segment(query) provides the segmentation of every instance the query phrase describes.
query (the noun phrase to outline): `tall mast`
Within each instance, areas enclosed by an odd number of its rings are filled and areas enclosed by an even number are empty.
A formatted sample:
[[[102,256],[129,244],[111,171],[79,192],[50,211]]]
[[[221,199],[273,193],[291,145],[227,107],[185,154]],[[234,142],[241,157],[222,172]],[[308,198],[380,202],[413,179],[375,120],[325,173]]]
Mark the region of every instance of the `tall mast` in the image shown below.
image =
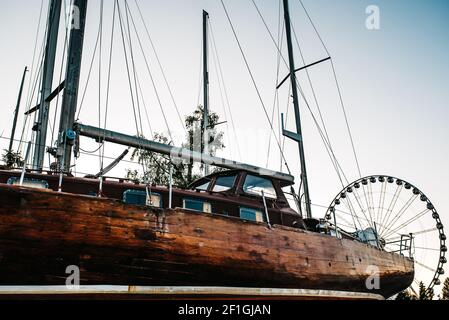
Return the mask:
[[[70,35],[69,49],[67,58],[66,83],[62,103],[58,141],[58,162],[60,170],[64,172],[69,172],[70,170],[72,148],[75,140],[75,134],[73,130],[78,97],[79,82],[81,66],[85,27],[87,6],[87,0],[74,0],[72,8],[72,27]]]
[[[209,136],[208,132],[209,128],[209,75],[208,52],[208,22],[209,14],[203,10],[203,81],[204,89],[203,96],[204,94],[203,119],[202,123],[203,129],[202,144],[202,153],[210,154],[208,153],[209,147],[208,145],[209,141]],[[209,175],[209,165],[205,164],[204,166],[205,170],[205,176]]]
[[[283,0],[285,24],[288,48],[289,61],[290,77],[292,85],[292,90],[296,124],[297,134],[296,139],[295,139],[298,143],[300,157],[301,167],[301,179],[304,189],[304,197],[306,208],[306,214],[307,218],[312,218],[311,207],[308,183],[305,156],[302,132],[300,115],[298,94],[297,87],[297,81],[295,71],[295,67],[293,51],[291,29],[290,15],[289,8],[289,4],[288,0]]]
[[[11,155],[13,146],[14,141],[15,133],[17,122],[19,111],[24,84],[25,79],[27,71],[29,70],[25,66],[19,92],[18,99],[15,110],[13,125],[11,134],[10,138],[10,142],[8,151]]]
[[[59,27],[61,11],[61,0],[51,0],[49,10],[47,35],[43,74],[41,88],[40,104],[38,116],[38,121],[35,127],[37,132],[36,133],[34,154],[33,161],[33,169],[37,171],[41,171],[43,167],[46,145],[47,131],[49,116],[49,109],[50,103],[46,98],[51,95],[52,90],[53,78],[57,45],[58,39]]]

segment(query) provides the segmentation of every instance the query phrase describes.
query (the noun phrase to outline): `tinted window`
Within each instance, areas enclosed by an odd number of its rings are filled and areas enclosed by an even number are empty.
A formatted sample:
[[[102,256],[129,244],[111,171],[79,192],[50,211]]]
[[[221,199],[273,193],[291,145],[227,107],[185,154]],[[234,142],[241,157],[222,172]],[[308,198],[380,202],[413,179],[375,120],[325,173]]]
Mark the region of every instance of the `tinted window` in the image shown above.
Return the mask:
[[[221,192],[226,191],[232,188],[234,185],[236,177],[236,175],[232,175],[234,176],[226,176],[218,177],[216,180],[213,190],[215,192]]]
[[[195,190],[206,191],[207,191],[208,188],[210,184],[210,182],[207,182],[203,183],[199,185],[194,188]]]
[[[250,194],[262,196],[262,190],[266,198],[277,198],[276,192],[272,183],[270,180],[263,178],[250,175],[247,175],[243,188],[244,192]]]

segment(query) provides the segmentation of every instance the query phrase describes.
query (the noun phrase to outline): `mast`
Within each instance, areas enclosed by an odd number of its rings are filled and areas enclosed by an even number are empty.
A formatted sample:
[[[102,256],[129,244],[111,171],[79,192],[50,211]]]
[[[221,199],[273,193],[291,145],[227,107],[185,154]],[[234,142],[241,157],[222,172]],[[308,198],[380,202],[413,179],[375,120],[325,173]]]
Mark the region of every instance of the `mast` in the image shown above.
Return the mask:
[[[305,156],[301,124],[297,86],[297,81],[295,71],[295,67],[293,51],[291,29],[290,15],[289,8],[289,4],[288,0],[283,0],[284,14],[286,32],[288,48],[289,61],[290,77],[292,85],[292,90],[294,107],[295,113],[296,127],[297,131],[295,140],[298,142],[299,151],[301,166],[301,180],[304,187],[304,197],[306,208],[306,214],[307,218],[312,218],[311,207],[307,174]]]
[[[14,118],[12,130],[11,134],[9,147],[8,151],[11,155],[13,146],[15,133],[17,122],[19,111],[21,100],[22,95],[23,91],[24,83],[27,71],[29,70],[25,66],[19,92],[18,100],[16,105]]]
[[[59,167],[62,172],[69,172],[70,170],[72,148],[75,140],[75,134],[73,130],[78,97],[79,82],[81,66],[85,27],[87,6],[87,0],[74,0],[72,8],[72,23],[70,36],[69,49],[67,59],[66,81],[62,104],[59,129],[58,144],[58,150],[57,154]]]
[[[204,89],[203,96],[204,94],[203,119],[202,123],[203,129],[202,144],[202,148],[201,152],[209,155],[209,148],[208,144],[209,140],[209,136],[208,132],[209,128],[209,85],[208,46],[208,26],[207,26],[209,15],[206,11],[203,10],[203,81]],[[204,164],[205,172],[205,176],[209,175],[209,164]]]
[[[34,154],[33,161],[33,169],[37,171],[41,171],[43,167],[45,152],[49,114],[49,109],[50,103],[46,98],[51,94],[52,90],[53,78],[57,46],[61,11],[61,0],[51,0],[49,10],[47,36],[42,81],[40,92],[41,93],[38,120],[35,127],[37,132],[36,133]]]

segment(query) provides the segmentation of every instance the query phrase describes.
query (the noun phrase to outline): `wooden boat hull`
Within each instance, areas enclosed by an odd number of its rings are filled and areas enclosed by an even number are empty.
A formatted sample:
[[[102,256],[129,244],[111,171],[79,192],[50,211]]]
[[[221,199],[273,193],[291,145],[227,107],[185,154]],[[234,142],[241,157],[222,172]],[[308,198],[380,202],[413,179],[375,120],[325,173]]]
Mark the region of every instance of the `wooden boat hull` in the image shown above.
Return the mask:
[[[114,200],[5,185],[0,185],[0,285],[64,285],[67,277],[66,268],[72,264],[80,267],[81,285],[194,286],[205,286],[316,289],[374,293],[388,297],[406,288],[412,283],[414,275],[413,261],[400,255],[385,252],[359,242],[280,226],[268,228],[266,224],[244,221],[237,218],[201,213],[179,209],[169,210],[129,205]],[[377,268],[380,284],[379,290],[369,290],[365,284],[373,272],[373,267]]]

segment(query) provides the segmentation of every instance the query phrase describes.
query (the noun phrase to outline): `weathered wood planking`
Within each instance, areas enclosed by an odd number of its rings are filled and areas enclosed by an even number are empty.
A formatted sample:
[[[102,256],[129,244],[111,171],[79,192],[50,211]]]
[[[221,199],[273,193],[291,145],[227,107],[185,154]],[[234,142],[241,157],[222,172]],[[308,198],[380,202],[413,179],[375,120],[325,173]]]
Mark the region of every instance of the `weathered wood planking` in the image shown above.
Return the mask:
[[[4,185],[0,185],[0,285],[64,285],[66,277],[65,270],[68,265],[80,266],[82,284],[88,285],[93,284],[167,286],[205,286],[293,288],[367,292],[389,296],[406,288],[412,282],[414,274],[413,261],[398,255],[388,253],[358,242],[275,225],[271,230],[266,224],[243,221],[237,218],[180,210],[166,210],[128,205],[113,200]],[[380,278],[380,289],[373,292],[366,288],[365,281],[371,274],[368,266],[377,266]]]

